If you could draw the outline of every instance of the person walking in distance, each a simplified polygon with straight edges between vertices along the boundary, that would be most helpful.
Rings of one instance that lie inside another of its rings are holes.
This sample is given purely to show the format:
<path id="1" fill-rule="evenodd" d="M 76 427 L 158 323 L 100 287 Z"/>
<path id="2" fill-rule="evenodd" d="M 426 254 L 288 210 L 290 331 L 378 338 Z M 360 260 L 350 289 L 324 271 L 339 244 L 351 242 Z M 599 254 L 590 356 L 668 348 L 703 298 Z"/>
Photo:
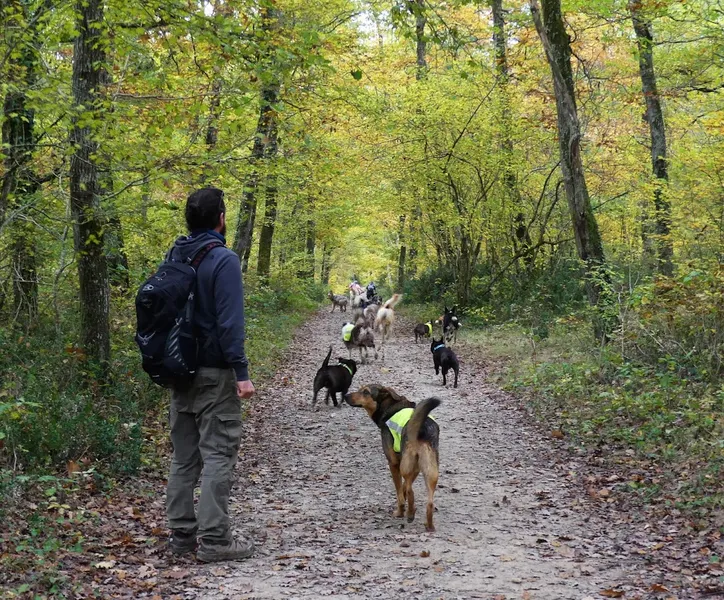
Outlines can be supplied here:
<path id="1" fill-rule="evenodd" d="M 189 195 L 185 209 L 185 216 L 189 234 L 177 239 L 167 258 L 172 261 L 188 261 L 200 251 L 204 252 L 202 261 L 197 266 L 193 319 L 199 351 L 197 371 L 190 385 L 172 390 L 170 413 L 170 431 L 173 453 L 168 481 L 166 503 L 168 523 L 171 533 L 169 544 L 172 553 L 179 555 L 195 551 L 198 542 L 197 559 L 206 562 L 243 559 L 252 555 L 255 546 L 250 538 L 234 537 L 230 528 L 229 501 L 232 478 L 241 439 L 241 398 L 250 398 L 256 392 L 248 374 L 248 364 L 244 349 L 245 331 L 243 285 L 239 257 L 225 246 L 226 221 L 223 190 L 205 187 Z M 194 489 L 200 477 L 200 492 L 197 515 L 194 509 Z"/>

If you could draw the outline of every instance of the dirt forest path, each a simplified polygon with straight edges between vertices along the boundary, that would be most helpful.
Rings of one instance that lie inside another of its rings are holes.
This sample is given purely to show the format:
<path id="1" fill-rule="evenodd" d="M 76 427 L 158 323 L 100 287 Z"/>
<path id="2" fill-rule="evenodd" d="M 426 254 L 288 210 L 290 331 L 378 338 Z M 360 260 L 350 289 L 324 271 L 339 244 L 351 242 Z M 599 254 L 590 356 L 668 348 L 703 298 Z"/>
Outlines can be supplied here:
<path id="1" fill-rule="evenodd" d="M 273 382 L 261 391 L 250 407 L 232 501 L 235 526 L 254 535 L 259 550 L 250 561 L 209 566 L 204 587 L 196 594 L 209 600 L 303 598 L 364 599 L 368 598 L 589 600 L 627 580 L 618 556 L 598 527 L 592 527 L 584 507 L 561 470 L 552 468 L 549 445 L 499 389 L 487 383 L 485 368 L 466 356 L 467 349 L 460 344 L 461 379 L 459 389 L 444 388 L 433 370 L 429 342 L 415 345 L 410 324 L 398 319 L 384 358 L 359 367 L 351 389 L 367 383 L 386 384 L 416 402 L 434 394 L 444 401 L 434 414 L 441 428 L 439 487 L 436 496 L 436 534 L 425 533 L 423 509 L 412 524 L 392 517 L 395 495 L 376 427 L 361 408 L 325 406 L 322 393 L 317 410 L 311 410 L 311 382 L 331 343 L 334 357 L 347 355 L 339 335 L 345 315 L 325 308 L 298 332 L 285 364 L 281 364 Z M 422 476 L 416 481 L 417 499 L 424 499 Z"/>

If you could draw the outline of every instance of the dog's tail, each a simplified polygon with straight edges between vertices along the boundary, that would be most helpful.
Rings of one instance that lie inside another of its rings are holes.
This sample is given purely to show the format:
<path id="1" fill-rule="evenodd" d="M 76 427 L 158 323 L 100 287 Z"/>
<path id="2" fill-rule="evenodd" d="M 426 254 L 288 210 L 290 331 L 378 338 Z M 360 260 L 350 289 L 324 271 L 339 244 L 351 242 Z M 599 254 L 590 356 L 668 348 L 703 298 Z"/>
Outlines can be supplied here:
<path id="1" fill-rule="evenodd" d="M 323 368 L 329 367 L 328 366 L 328 365 L 332 352 L 332 346 L 330 345 L 328 354 L 327 355 L 323 362 L 322 367 Z"/>
<path id="2" fill-rule="evenodd" d="M 391 309 L 395 307 L 401 300 L 403 295 L 395 293 L 389 300 L 388 300 L 384 303 L 383 307 L 386 308 Z"/>
<path id="3" fill-rule="evenodd" d="M 424 400 L 417 404 L 411 417 L 406 426 L 407 439 L 414 440 L 418 439 L 420 431 L 425 420 L 431 411 L 441 404 L 441 400 L 435 397 L 431 397 Z"/>

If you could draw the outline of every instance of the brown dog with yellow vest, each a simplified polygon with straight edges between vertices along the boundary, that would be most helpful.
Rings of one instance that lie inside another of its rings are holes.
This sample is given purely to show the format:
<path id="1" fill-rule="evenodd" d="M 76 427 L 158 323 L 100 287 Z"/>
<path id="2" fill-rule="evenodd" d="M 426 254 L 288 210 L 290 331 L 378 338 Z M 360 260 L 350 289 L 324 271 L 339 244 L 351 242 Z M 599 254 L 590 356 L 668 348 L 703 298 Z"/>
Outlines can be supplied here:
<path id="1" fill-rule="evenodd" d="M 346 395 L 345 400 L 349 405 L 363 408 L 377 425 L 381 432 L 383 450 L 387 460 L 397 494 L 397 507 L 394 517 L 403 517 L 407 506 L 406 514 L 408 522 L 414 521 L 416 510 L 412 485 L 420 472 L 423 474 L 428 492 L 426 511 L 426 529 L 433 532 L 434 497 L 439 475 L 439 426 L 428 414 L 442 402 L 437 398 L 428 398 L 417 404 L 399 395 L 390 388 L 377 385 L 366 385 L 356 392 Z"/>

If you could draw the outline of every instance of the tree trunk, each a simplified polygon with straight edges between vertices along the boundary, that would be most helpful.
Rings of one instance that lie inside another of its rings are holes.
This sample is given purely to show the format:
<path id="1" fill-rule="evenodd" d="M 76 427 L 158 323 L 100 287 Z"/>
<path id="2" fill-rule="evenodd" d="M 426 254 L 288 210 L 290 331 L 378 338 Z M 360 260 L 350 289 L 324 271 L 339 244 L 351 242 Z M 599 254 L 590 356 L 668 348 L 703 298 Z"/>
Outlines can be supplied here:
<path id="1" fill-rule="evenodd" d="M 427 71 L 425 27 L 427 22 L 425 0 L 408 0 L 407 9 L 414 16 L 415 20 L 416 58 L 416 80 L 420 81 L 424 79 Z M 406 265 L 408 250 L 406 242 L 405 230 L 406 214 L 400 217 L 400 227 L 399 232 L 400 246 L 398 258 L 397 281 L 398 290 L 401 292 L 404 286 L 406 277 Z M 421 112 L 419 108 L 416 112 Z"/>
<path id="2" fill-rule="evenodd" d="M 504 159 L 504 172 L 503 177 L 506 193 L 515 213 L 513 227 L 516 243 L 521 247 L 522 253 L 515 248 L 516 254 L 521 254 L 525 263 L 529 265 L 532 261 L 532 254 L 530 250 L 532 242 L 522 207 L 522 199 L 518 185 L 515 170 L 513 166 L 513 147 L 510 103 L 508 87 L 510 77 L 507 62 L 507 40 L 505 32 L 505 18 L 502 0 L 492 0 L 492 12 L 494 28 L 493 39 L 494 45 L 495 67 L 500 87 L 501 103 L 502 147 Z"/>
<path id="3" fill-rule="evenodd" d="M 258 258 L 257 263 L 257 273 L 260 278 L 264 279 L 268 279 L 270 275 L 271 254 L 277 214 L 277 196 L 278 192 L 275 174 L 268 174 L 265 189 L 265 208 L 264 219 L 260 233 Z"/>
<path id="4" fill-rule="evenodd" d="M 556 101 L 558 130 L 561 165 L 578 254 L 584 265 L 586 276 L 585 284 L 589 303 L 597 309 L 593 324 L 595 336 L 603 341 L 607 338 L 613 324 L 606 307 L 610 301 L 610 279 L 607 273 L 603 247 L 596 219 L 592 209 L 585 179 L 581 154 L 581 137 L 570 58 L 571 54 L 570 39 L 566 32 L 559 0 L 542 0 L 542 20 L 537 0 L 529 0 L 535 25 L 542 42 L 553 79 Z"/>
<path id="5" fill-rule="evenodd" d="M 8 55 L 8 73 L 11 84 L 3 103 L 2 147 L 6 156 L 4 160 L 4 172 L 0 186 L 0 225 L 7 218 L 12 219 L 9 229 L 9 236 L 12 241 L 12 253 L 11 264 L 15 322 L 25 329 L 31 326 L 37 316 L 38 289 L 36 233 L 33 221 L 22 214 L 23 208 L 29 210 L 39 186 L 31 164 L 36 144 L 34 133 L 34 111 L 28 104 L 27 91 L 34 85 L 37 75 L 37 58 L 38 34 L 34 24 L 29 32 L 25 28 L 26 23 L 36 23 L 36 15 L 30 15 L 28 2 L 16 2 L 7 18 L 6 31 L 10 32 L 8 42 L 19 50 Z M 43 7 L 36 9 L 42 11 Z"/>
<path id="6" fill-rule="evenodd" d="M 141 189 L 141 215 L 142 225 L 145 229 L 148 223 L 148 209 L 150 204 L 151 198 L 150 173 L 147 171 L 143 173 L 144 177 Z"/>
<path id="7" fill-rule="evenodd" d="M 646 105 L 646 119 L 650 128 L 652 167 L 653 173 L 657 180 L 654 196 L 657 269 L 660 274 L 670 277 L 673 273 L 673 248 L 669 238 L 671 219 L 670 205 L 665 195 L 668 181 L 667 146 L 663 112 L 657 87 L 653 56 L 653 38 L 651 22 L 642 13 L 641 0 L 629 0 L 629 8 L 637 41 L 639 56 L 639 67 L 643 94 Z M 643 223 L 643 232 L 647 232 L 647 224 Z M 646 249 L 646 239 L 643 245 Z"/>
<path id="8" fill-rule="evenodd" d="M 70 161 L 70 202 L 74 228 L 74 244 L 78 266 L 80 301 L 81 343 L 86 355 L 106 368 L 110 359 L 109 301 L 109 283 L 104 240 L 105 223 L 100 209 L 97 159 L 98 145 L 88 121 L 97 121 L 102 118 L 102 112 L 98 105 L 105 54 L 100 28 L 103 20 L 103 5 L 101 0 L 78 0 L 76 7 L 76 27 L 78 32 L 74 45 L 72 84 L 74 100 L 70 146 L 75 149 Z"/>
<path id="9" fill-rule="evenodd" d="M 102 210 L 106 223 L 104 238 L 105 252 L 110 283 L 124 292 L 130 288 L 128 259 L 125 250 L 125 244 L 121 220 L 118 213 L 114 198 L 104 199 L 113 195 L 114 186 L 113 179 L 109 172 L 99 173 L 99 186 Z"/>
<path id="10" fill-rule="evenodd" d="M 315 273 L 315 244 L 316 246 L 315 224 L 314 220 L 308 219 L 306 226 L 305 241 L 305 263 L 303 268 L 298 271 L 298 276 L 301 278 L 306 278 L 314 281 Z"/>
<path id="11" fill-rule="evenodd" d="M 269 39 L 267 54 L 260 58 L 266 63 L 266 74 L 268 78 L 262 85 L 260 96 L 260 108 L 255 137 L 250 159 L 251 171 L 245 182 L 236 230 L 234 249 L 241 259 L 243 272 L 246 272 L 251 248 L 256 215 L 259 180 L 258 168 L 260 161 L 268 162 L 275 156 L 277 148 L 277 120 L 276 105 L 279 99 L 280 83 L 273 64 L 272 47 Z M 279 11 L 271 7 L 267 7 L 262 10 L 262 29 L 267 37 L 271 38 L 278 27 Z"/>
<path id="12" fill-rule="evenodd" d="M 208 122 L 205 139 L 207 155 L 207 159 L 204 164 L 201 180 L 201 185 L 207 185 L 212 178 L 212 169 L 211 164 L 212 156 L 218 141 L 218 128 L 221 98 L 222 82 L 220 78 L 216 78 L 211 85 L 211 93 Z"/>
<path id="13" fill-rule="evenodd" d="M 330 276 L 331 268 L 331 252 L 328 248 L 326 242 L 323 246 L 322 254 L 321 275 L 321 281 L 323 285 L 328 285 Z"/>
<path id="14" fill-rule="evenodd" d="M 402 214 L 399 218 L 399 232 L 398 234 L 400 242 L 400 248 L 398 260 L 397 279 L 397 287 L 399 292 L 402 292 L 405 284 L 405 277 L 406 257 L 407 249 L 405 243 L 405 230 L 406 216 Z"/>
<path id="15" fill-rule="evenodd" d="M 425 29 L 427 21 L 426 13 L 425 0 L 408 0 L 408 10 L 415 18 L 416 59 L 416 79 L 420 80 L 424 78 L 426 74 L 427 65 L 426 60 L 426 46 Z"/>
<path id="16" fill-rule="evenodd" d="M 36 234 L 35 227 L 32 222 L 24 219 L 16 219 L 13 224 L 11 235 L 13 239 L 13 256 L 12 260 L 14 311 L 14 320 L 21 327 L 26 330 L 31 327 L 38 317 L 38 300 L 37 247 L 34 240 Z"/>
<path id="17" fill-rule="evenodd" d="M 105 232 L 105 243 L 109 274 L 109 281 L 123 292 L 127 291 L 130 287 L 129 272 L 129 265 L 126 252 L 121 220 L 118 215 L 116 207 L 110 205 L 114 201 L 112 200 L 106 204 L 105 208 L 109 215 Z"/>

